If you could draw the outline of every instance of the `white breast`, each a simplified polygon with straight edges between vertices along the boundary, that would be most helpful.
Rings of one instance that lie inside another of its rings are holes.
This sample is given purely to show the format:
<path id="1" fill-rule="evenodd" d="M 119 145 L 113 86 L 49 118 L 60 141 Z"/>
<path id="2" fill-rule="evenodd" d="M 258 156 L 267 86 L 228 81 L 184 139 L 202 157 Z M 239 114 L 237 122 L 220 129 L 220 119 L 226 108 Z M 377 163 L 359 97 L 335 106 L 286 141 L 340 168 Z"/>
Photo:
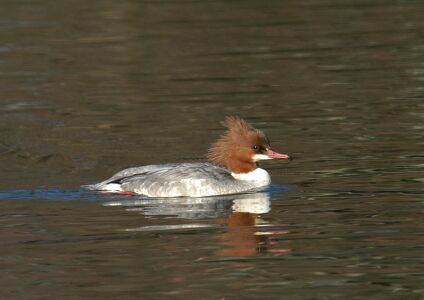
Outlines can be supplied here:
<path id="1" fill-rule="evenodd" d="M 262 185 L 266 185 L 270 184 L 271 180 L 270 181 L 270 176 L 266 170 L 259 168 L 255 169 L 255 170 L 248 173 L 231 173 L 231 174 L 235 179 L 245 181 L 249 181 L 257 183 L 259 183 Z"/>

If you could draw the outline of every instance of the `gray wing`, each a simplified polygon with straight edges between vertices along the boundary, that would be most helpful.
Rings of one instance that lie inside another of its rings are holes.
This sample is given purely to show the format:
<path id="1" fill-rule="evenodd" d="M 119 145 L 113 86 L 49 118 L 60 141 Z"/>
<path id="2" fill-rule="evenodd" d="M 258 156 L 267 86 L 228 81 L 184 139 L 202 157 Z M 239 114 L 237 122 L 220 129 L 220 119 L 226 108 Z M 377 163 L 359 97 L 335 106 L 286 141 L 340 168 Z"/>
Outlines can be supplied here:
<path id="1" fill-rule="evenodd" d="M 184 163 L 182 164 L 173 164 L 151 165 L 126 169 L 117 173 L 110 178 L 97 184 L 86 186 L 84 187 L 93 190 L 102 190 L 107 185 L 113 183 L 120 184 L 122 191 L 128 191 L 153 197 L 185 196 L 208 195 L 213 195 L 227 193 L 230 184 L 236 187 L 235 180 L 228 170 L 209 163 Z M 223 182 L 228 183 L 223 186 Z"/>
<path id="2" fill-rule="evenodd" d="M 123 190 L 154 197 L 184 196 L 209 195 L 220 194 L 223 187 L 222 182 L 230 183 L 235 181 L 228 170 L 208 163 L 187 163 L 185 164 L 175 164 L 153 170 L 140 174 L 129 176 L 120 180 L 120 183 Z"/>
<path id="3" fill-rule="evenodd" d="M 168 169 L 176 166 L 178 164 L 164 164 L 160 165 L 149 165 L 145 166 L 128 168 L 118 172 L 111 177 L 99 183 L 91 185 L 85 185 L 81 187 L 93 190 L 101 190 L 106 185 L 112 183 L 120 183 L 120 181 L 130 177 L 138 175 L 142 175 L 159 170 L 164 169 Z"/>

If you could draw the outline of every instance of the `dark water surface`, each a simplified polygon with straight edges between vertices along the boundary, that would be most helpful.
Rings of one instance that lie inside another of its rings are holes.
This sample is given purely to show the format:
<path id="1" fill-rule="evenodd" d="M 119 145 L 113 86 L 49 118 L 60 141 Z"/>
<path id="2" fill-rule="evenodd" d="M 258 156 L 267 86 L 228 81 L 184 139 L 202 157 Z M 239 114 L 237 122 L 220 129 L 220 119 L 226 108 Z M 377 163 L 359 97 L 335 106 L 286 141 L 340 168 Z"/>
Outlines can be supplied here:
<path id="1" fill-rule="evenodd" d="M 81 1 L 0 1 L 0 235 L 0 299 L 255 299 L 424 299 L 424 200 L 424 7 L 422 1 L 375 0 L 227 1 Z M 266 162 L 262 166 L 270 171 L 274 185 L 264 193 L 202 199 L 155 199 L 105 196 L 79 191 L 79 185 L 96 182 L 125 167 L 165 162 L 201 161 L 210 143 L 223 131 L 219 121 L 229 114 L 239 114 L 267 133 L 277 151 L 294 154 L 293 162 Z"/>

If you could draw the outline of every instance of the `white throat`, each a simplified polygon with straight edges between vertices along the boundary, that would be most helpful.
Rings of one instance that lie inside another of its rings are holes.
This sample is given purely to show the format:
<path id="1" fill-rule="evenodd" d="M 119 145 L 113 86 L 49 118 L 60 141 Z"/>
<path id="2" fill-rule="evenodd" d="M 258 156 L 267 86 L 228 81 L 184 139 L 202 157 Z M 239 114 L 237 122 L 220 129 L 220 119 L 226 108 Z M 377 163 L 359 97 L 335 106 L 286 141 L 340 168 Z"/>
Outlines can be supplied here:
<path id="1" fill-rule="evenodd" d="M 255 154 L 252 158 L 253 161 L 256 162 L 262 160 L 270 160 L 274 158 L 267 156 L 269 155 L 261 154 Z"/>
<path id="2" fill-rule="evenodd" d="M 263 169 L 259 168 L 256 168 L 256 169 L 250 172 L 246 173 L 236 173 L 232 172 L 231 174 L 235 179 L 239 180 L 248 181 L 259 182 L 264 184 L 267 185 L 270 183 L 270 177 L 267 171 Z"/>

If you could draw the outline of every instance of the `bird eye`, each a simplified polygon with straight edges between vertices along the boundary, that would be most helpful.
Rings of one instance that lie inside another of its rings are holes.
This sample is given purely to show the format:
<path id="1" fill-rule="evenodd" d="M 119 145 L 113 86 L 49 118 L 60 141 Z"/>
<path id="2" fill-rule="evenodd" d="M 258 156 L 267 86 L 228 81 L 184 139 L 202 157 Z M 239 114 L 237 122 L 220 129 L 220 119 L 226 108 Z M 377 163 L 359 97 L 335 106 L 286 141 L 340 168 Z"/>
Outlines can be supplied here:
<path id="1" fill-rule="evenodd" d="M 259 150 L 259 146 L 255 144 L 256 145 L 252 145 L 252 149 L 256 151 Z"/>

